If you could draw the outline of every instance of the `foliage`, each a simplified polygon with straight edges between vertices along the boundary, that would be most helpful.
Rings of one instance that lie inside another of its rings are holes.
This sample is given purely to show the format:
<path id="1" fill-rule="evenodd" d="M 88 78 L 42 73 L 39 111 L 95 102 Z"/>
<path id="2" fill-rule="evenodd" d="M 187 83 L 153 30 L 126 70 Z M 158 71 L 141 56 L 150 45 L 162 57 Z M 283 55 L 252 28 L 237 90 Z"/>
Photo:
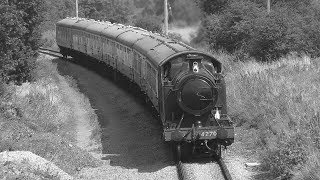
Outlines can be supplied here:
<path id="1" fill-rule="evenodd" d="M 309 1 L 291 1 L 285 0 L 273 2 L 270 14 L 266 12 L 265 2 L 261 1 L 240 0 L 242 1 L 231 0 L 224 4 L 222 8 L 216 11 L 213 7 L 210 11 L 202 8 L 206 15 L 202 22 L 202 30 L 199 34 L 198 41 L 205 40 L 214 50 L 223 49 L 230 53 L 239 51 L 252 57 L 260 61 L 266 61 L 275 60 L 291 52 L 306 53 L 312 56 L 319 56 L 320 19 L 319 17 L 320 11 L 319 4 Z M 213 4 L 221 1 L 212 1 Z M 200 5 L 206 1 L 201 1 Z M 206 8 L 210 8 L 209 4 Z"/>
<path id="2" fill-rule="evenodd" d="M 76 16 L 75 7 L 75 1 L 73 0 L 56 0 L 52 1 L 50 0 L 46 0 L 45 3 L 47 8 L 47 12 L 45 14 L 45 19 L 43 25 L 42 23 L 42 27 L 41 31 L 51 30 L 55 29 L 55 26 L 56 22 L 67 17 L 74 17 Z"/>
<path id="3" fill-rule="evenodd" d="M 155 16 L 150 16 L 152 17 L 146 16 L 139 16 L 135 22 L 135 26 L 140 27 L 149 31 L 160 33 L 162 32 L 162 28 L 161 26 L 160 19 Z"/>
<path id="4" fill-rule="evenodd" d="M 199 8 L 198 8 L 193 0 L 168 0 L 168 7 L 169 23 L 179 21 L 184 21 L 186 25 L 190 25 L 195 23 L 199 21 L 200 19 L 201 12 Z M 153 8 L 156 15 L 159 16 L 163 17 L 164 9 L 164 1 L 162 0 L 154 0 L 154 4 Z"/>
<path id="5" fill-rule="evenodd" d="M 265 64 L 259 63 L 252 61 L 248 62 L 234 61 L 235 56 L 217 55 L 217 58 L 223 61 L 226 74 L 228 109 L 230 114 L 237 125 L 250 131 L 256 132 L 256 136 L 245 140 L 252 143 L 250 151 L 258 151 L 260 155 L 260 159 L 264 166 L 262 170 L 269 172 L 270 177 L 264 179 L 273 179 L 279 177 L 279 179 L 288 179 L 298 174 L 304 174 L 308 175 L 316 170 L 310 165 L 319 163 L 320 147 L 319 135 L 320 131 L 319 95 L 320 83 L 318 79 L 320 66 L 319 59 L 311 59 L 306 56 L 302 57 L 295 55 L 291 55 L 276 62 Z M 308 158 L 315 153 L 319 159 L 314 163 Z"/>
<path id="6" fill-rule="evenodd" d="M 44 21 L 44 13 L 46 9 L 46 8 L 45 4 L 43 0 L 22 0 L 16 1 L 12 0 L 8 2 L 11 6 L 15 6 L 17 11 L 18 11 L 23 20 L 25 28 L 27 29 L 26 33 L 21 38 L 24 44 L 29 47 L 33 50 L 37 50 L 39 47 L 39 43 L 41 35 L 40 28 L 41 23 Z"/>
<path id="7" fill-rule="evenodd" d="M 8 4 L 0 3 L 0 55 L 0 68 L 1 80 L 7 82 L 12 81 L 16 81 L 20 82 L 25 81 L 30 78 L 29 75 L 30 70 L 27 66 L 26 61 L 27 63 L 27 58 L 33 55 L 29 53 L 30 48 L 26 47 L 22 39 L 27 33 L 27 29 L 23 20 L 20 14 L 15 7 Z"/>
<path id="8" fill-rule="evenodd" d="M 200 10 L 192 0 L 175 0 L 172 5 L 172 15 L 173 23 L 176 21 L 182 21 L 186 23 L 186 25 L 189 25 L 197 23 L 200 21 L 201 12 Z"/>
<path id="9" fill-rule="evenodd" d="M 31 80 L 31 72 L 33 68 L 35 51 L 39 46 L 40 38 L 40 33 L 39 28 L 43 18 L 42 14 L 44 10 L 43 0 L 22 0 L 20 1 L 1 1 L 0 4 L 0 75 L 0 79 L 8 83 L 8 82 L 12 81 L 19 84 L 23 82 Z"/>
<path id="10" fill-rule="evenodd" d="M 83 0 L 79 2 L 79 12 L 81 17 L 91 18 L 97 20 L 102 20 L 109 21 L 113 23 L 128 23 L 132 14 L 132 3 L 129 2 L 131 1 L 125 0 L 121 0 L 117 1 L 113 0 Z"/>
<path id="11" fill-rule="evenodd" d="M 169 32 L 168 35 L 170 38 L 178 41 L 182 41 L 182 36 L 180 34 L 172 32 Z"/>
<path id="12" fill-rule="evenodd" d="M 228 2 L 228 0 L 195 0 L 196 3 L 199 8 L 207 15 L 213 14 L 217 14 L 223 11 L 226 6 L 227 6 Z"/>
<path id="13" fill-rule="evenodd" d="M 0 101 L 0 152 L 9 150 L 13 151 L 17 150 L 26 151 L 30 151 L 52 162 L 68 173 L 75 174 L 79 169 L 87 166 L 91 167 L 95 167 L 100 163 L 87 152 L 74 145 L 75 137 L 75 129 L 77 117 L 76 111 L 84 112 L 81 116 L 90 122 L 91 133 L 92 142 L 100 140 L 100 128 L 98 124 L 96 115 L 90 105 L 89 100 L 74 87 L 69 87 L 70 83 L 75 80 L 70 77 L 66 79 L 60 76 L 57 71 L 57 67 L 52 63 L 51 59 L 40 56 L 41 61 L 36 61 L 36 74 L 34 75 L 35 81 L 31 83 L 30 82 L 24 83 L 21 86 L 11 85 L 1 88 Z M 75 94 L 73 98 L 68 97 L 69 93 Z M 76 101 L 78 103 L 77 108 L 73 108 Z M 0 170 L 0 177 L 4 174 Z"/>

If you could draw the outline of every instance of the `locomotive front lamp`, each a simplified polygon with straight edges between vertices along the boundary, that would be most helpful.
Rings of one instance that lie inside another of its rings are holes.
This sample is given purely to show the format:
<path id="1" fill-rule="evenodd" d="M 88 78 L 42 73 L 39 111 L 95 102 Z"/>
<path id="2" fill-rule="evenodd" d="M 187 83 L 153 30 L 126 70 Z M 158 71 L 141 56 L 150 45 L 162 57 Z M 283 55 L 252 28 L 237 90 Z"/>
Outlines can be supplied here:
<path id="1" fill-rule="evenodd" d="M 193 62 L 193 69 L 192 67 L 193 71 L 193 72 L 198 73 L 199 71 L 199 67 L 197 62 Z"/>
<path id="2" fill-rule="evenodd" d="M 202 126 L 202 125 L 201 121 L 196 121 L 195 126 L 197 128 L 201 128 Z"/>
<path id="3" fill-rule="evenodd" d="M 220 113 L 218 108 L 216 108 L 216 111 L 214 117 L 215 115 L 215 119 L 220 119 Z"/>

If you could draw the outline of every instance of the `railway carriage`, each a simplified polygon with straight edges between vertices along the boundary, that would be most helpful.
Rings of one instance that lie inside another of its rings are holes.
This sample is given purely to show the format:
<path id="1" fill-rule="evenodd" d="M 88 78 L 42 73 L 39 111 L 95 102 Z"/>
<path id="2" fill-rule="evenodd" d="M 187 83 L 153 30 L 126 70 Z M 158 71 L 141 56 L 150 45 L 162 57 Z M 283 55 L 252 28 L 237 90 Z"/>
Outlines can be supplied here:
<path id="1" fill-rule="evenodd" d="M 221 150 L 221 146 L 228 146 L 232 144 L 234 140 L 234 129 L 233 124 L 227 114 L 225 81 L 222 72 L 221 63 L 211 55 L 197 50 L 187 45 L 168 38 L 158 34 L 149 32 L 140 28 L 107 22 L 101 22 L 85 19 L 67 18 L 58 22 L 56 26 L 57 38 L 57 42 L 61 53 L 65 56 L 69 55 L 74 56 L 82 55 L 89 56 L 110 66 L 113 70 L 123 74 L 126 78 L 135 83 L 151 102 L 158 113 L 163 125 L 163 136 L 165 141 L 173 142 L 177 151 L 177 156 L 178 160 L 187 158 L 190 154 L 201 153 L 220 156 Z"/>

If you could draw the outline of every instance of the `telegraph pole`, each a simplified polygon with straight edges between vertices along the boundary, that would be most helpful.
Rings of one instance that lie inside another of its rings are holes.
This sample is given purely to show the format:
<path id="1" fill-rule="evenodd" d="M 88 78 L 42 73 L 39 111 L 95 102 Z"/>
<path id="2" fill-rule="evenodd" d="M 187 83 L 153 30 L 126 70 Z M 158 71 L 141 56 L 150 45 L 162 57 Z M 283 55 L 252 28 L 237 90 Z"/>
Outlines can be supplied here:
<path id="1" fill-rule="evenodd" d="M 76 0 L 76 18 L 78 19 L 79 18 L 78 13 L 78 0 Z"/>
<path id="2" fill-rule="evenodd" d="M 271 10 L 271 6 L 270 1 L 272 0 L 267 0 L 267 13 L 269 14 Z"/>
<path id="3" fill-rule="evenodd" d="M 165 35 L 168 35 L 168 4 L 167 0 L 164 0 L 164 24 L 165 28 L 164 26 L 165 30 L 164 31 Z"/>

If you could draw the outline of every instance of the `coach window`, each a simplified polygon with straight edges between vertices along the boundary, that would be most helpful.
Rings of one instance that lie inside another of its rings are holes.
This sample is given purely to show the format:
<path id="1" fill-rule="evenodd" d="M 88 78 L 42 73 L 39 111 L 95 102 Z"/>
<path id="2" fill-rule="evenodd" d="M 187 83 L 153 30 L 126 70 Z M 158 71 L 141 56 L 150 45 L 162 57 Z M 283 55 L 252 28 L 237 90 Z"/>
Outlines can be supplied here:
<path id="1" fill-rule="evenodd" d="M 122 53 L 124 64 L 126 61 L 126 49 L 123 45 L 122 47 Z"/>
<path id="2" fill-rule="evenodd" d="M 141 60 L 141 64 L 140 68 L 141 70 L 142 78 L 145 79 L 146 73 L 146 62 L 143 56 L 139 55 L 139 59 Z"/>
<path id="3" fill-rule="evenodd" d="M 116 51 L 115 52 L 116 54 L 116 58 L 119 58 L 119 46 L 115 41 L 115 45 Z"/>
<path id="4" fill-rule="evenodd" d="M 127 48 L 127 59 L 129 66 L 132 66 L 132 58 L 131 60 L 132 56 L 132 52 L 131 49 Z"/>
<path id="5" fill-rule="evenodd" d="M 141 66 L 142 60 L 142 56 L 139 56 L 138 54 L 137 65 L 137 71 L 140 75 L 141 73 Z"/>
<path id="6" fill-rule="evenodd" d="M 126 65 L 130 65 L 128 63 L 128 52 L 129 54 L 128 48 L 125 47 L 125 57 Z"/>
<path id="7" fill-rule="evenodd" d="M 151 70 L 151 66 L 147 61 L 146 65 L 147 69 L 146 67 L 146 74 L 147 78 L 146 76 L 147 81 L 151 88 L 151 75 L 152 77 Z"/>
<path id="8" fill-rule="evenodd" d="M 168 80 L 171 81 L 170 73 L 171 71 L 171 64 L 172 63 L 168 62 L 164 65 L 163 72 L 163 78 L 164 80 Z"/>
<path id="9" fill-rule="evenodd" d="M 107 38 L 105 41 L 105 51 L 108 56 L 109 54 L 109 40 Z"/>
<path id="10" fill-rule="evenodd" d="M 112 41 L 110 40 L 108 40 L 108 51 L 111 57 L 112 53 Z"/>
<path id="11" fill-rule="evenodd" d="M 120 49 L 121 61 L 124 62 L 124 48 L 121 44 L 120 46 Z"/>
<path id="12" fill-rule="evenodd" d="M 126 62 L 126 47 L 122 46 L 123 48 L 123 60 L 125 64 Z"/>
<path id="13" fill-rule="evenodd" d="M 156 94 L 157 94 L 156 85 L 156 71 L 152 66 L 151 69 L 151 86 L 152 88 L 155 93 Z"/>
<path id="14" fill-rule="evenodd" d="M 78 45 L 80 45 L 81 41 L 81 36 L 80 31 L 77 31 L 78 41 Z"/>
<path id="15" fill-rule="evenodd" d="M 121 48 L 122 48 L 120 44 L 118 44 L 118 51 L 119 57 L 118 57 L 121 62 L 122 56 L 122 52 Z"/>

